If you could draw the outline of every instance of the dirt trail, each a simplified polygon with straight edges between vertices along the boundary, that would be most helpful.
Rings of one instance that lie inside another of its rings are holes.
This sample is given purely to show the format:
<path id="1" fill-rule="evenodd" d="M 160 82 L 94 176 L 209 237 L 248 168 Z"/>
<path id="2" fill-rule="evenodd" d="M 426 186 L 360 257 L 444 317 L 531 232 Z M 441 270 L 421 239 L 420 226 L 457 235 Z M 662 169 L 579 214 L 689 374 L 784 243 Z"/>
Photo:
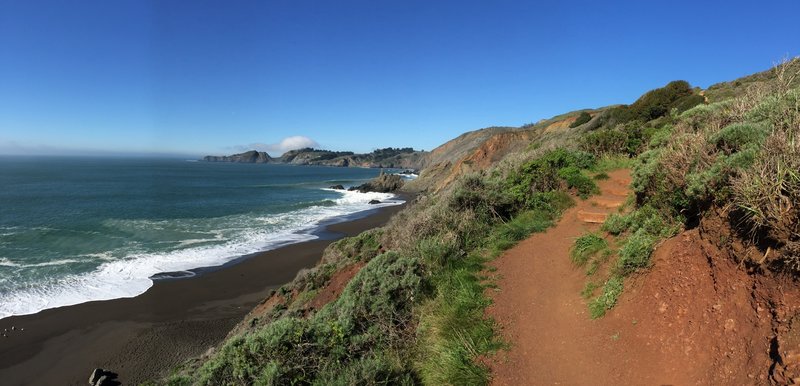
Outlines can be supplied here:
<path id="1" fill-rule="evenodd" d="M 509 351 L 501 351 L 489 362 L 492 372 L 492 383 L 496 385 L 599 385 L 694 384 L 698 378 L 691 362 L 677 358 L 662 350 L 657 341 L 642 335 L 629 334 L 628 330 L 636 327 L 637 320 L 629 316 L 623 318 L 607 316 L 598 320 L 590 320 L 586 301 L 579 295 L 587 279 L 584 268 L 575 268 L 568 255 L 575 238 L 587 231 L 597 231 L 600 223 L 624 201 L 630 182 L 629 171 L 621 170 L 610 173 L 611 179 L 599 182 L 602 194 L 584 201 L 579 200 L 576 206 L 567 211 L 557 225 L 544 233 L 536 234 L 520 243 L 492 263 L 497 269 L 499 290 L 491 295 L 494 301 L 487 313 L 499 323 L 504 338 L 513 345 Z"/>

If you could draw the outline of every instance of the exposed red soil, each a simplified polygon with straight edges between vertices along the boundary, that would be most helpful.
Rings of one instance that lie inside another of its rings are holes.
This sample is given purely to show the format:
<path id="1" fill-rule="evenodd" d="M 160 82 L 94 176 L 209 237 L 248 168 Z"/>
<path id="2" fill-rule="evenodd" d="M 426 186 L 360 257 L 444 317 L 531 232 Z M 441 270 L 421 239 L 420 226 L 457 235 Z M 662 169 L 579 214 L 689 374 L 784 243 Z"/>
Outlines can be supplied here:
<path id="1" fill-rule="evenodd" d="M 336 300 L 350 281 L 361 269 L 365 264 L 360 262 L 338 270 L 338 271 L 333 274 L 329 281 L 306 306 L 317 311 L 332 301 Z"/>
<path id="2" fill-rule="evenodd" d="M 327 304 L 337 299 L 341 293 L 350 281 L 360 270 L 365 265 L 362 261 L 337 270 L 328 281 L 317 293 L 313 298 L 306 303 L 297 305 L 298 309 L 306 315 L 315 310 L 319 310 Z M 243 322 L 238 324 L 228 335 L 230 337 L 238 335 L 258 324 L 270 320 L 270 315 L 276 307 L 292 307 L 292 305 L 297 299 L 300 292 L 296 289 L 294 289 L 285 295 L 275 292 L 250 311 L 245 317 Z"/>
<path id="3" fill-rule="evenodd" d="M 569 259 L 569 251 L 575 238 L 587 231 L 596 231 L 599 225 L 582 221 L 581 214 L 613 211 L 597 201 L 616 200 L 630 181 L 627 171 L 617 171 L 610 180 L 600 182 L 602 194 L 593 205 L 590 199 L 567 211 L 557 225 L 520 243 L 491 264 L 497 268 L 499 290 L 491 295 L 494 301 L 488 312 L 499 324 L 504 338 L 512 344 L 510 350 L 502 351 L 489 361 L 493 376 L 492 383 L 497 385 L 552 384 L 579 385 L 661 385 L 710 385 L 791 384 L 794 377 L 800 376 L 800 319 L 797 315 L 800 296 L 797 284 L 785 276 L 749 273 L 715 245 L 719 241 L 704 238 L 702 227 L 682 233 L 659 246 L 653 256 L 653 268 L 625 280 L 625 289 L 616 307 L 600 319 L 590 320 L 586 301 L 579 295 L 588 279 L 582 268 L 576 268 Z"/>
<path id="4" fill-rule="evenodd" d="M 447 177 L 441 180 L 437 185 L 437 190 L 447 186 L 454 181 L 460 176 L 468 173 L 487 169 L 506 155 L 512 151 L 519 148 L 524 144 L 528 144 L 537 133 L 530 131 L 510 131 L 495 134 L 482 143 L 468 155 L 455 162 Z"/>

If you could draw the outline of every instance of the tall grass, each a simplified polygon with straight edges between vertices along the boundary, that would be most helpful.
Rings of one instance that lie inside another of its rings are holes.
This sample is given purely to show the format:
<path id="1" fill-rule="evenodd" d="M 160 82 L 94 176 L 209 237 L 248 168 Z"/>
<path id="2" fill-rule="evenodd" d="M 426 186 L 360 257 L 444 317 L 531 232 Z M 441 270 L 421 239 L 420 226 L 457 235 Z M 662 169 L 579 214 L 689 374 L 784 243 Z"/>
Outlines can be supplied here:
<path id="1" fill-rule="evenodd" d="M 608 248 L 608 242 L 599 235 L 594 233 L 588 233 L 577 238 L 570 253 L 572 262 L 579 266 L 582 266 L 586 264 L 592 256 L 603 250 Z"/>

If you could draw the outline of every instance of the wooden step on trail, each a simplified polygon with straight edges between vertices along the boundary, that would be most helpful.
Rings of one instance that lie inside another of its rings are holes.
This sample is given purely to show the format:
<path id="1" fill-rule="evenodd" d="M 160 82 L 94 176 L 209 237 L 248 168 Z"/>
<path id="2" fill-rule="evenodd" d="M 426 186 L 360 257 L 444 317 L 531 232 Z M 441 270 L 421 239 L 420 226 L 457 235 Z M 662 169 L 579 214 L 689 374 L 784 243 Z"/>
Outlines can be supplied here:
<path id="1" fill-rule="evenodd" d="M 609 215 L 609 214 L 605 212 L 596 212 L 585 210 L 579 210 L 577 213 L 578 220 L 588 223 L 603 224 Z"/>
<path id="2" fill-rule="evenodd" d="M 622 196 L 626 196 L 629 192 L 628 188 L 620 186 L 620 187 L 611 186 L 604 189 L 603 190 L 603 194 L 605 195 Z"/>
<path id="3" fill-rule="evenodd" d="M 610 209 L 613 209 L 621 207 L 627 198 L 619 196 L 620 197 L 595 197 L 591 199 L 590 203 L 599 207 Z"/>

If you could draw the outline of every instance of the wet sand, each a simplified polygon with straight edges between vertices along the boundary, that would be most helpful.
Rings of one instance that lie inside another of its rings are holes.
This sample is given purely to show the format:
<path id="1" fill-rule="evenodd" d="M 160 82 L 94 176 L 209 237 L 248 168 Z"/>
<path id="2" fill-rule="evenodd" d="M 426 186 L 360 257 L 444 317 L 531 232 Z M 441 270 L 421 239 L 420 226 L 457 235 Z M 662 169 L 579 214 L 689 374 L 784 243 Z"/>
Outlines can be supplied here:
<path id="1" fill-rule="evenodd" d="M 222 340 L 233 327 L 272 290 L 292 280 L 300 269 L 314 266 L 319 260 L 325 247 L 336 239 L 357 234 L 365 230 L 384 225 L 392 215 L 401 209 L 403 205 L 377 209 L 367 217 L 326 226 L 318 239 L 252 255 L 217 269 L 203 270 L 195 278 L 159 280 L 148 291 L 138 297 L 93 302 L 47 310 L 31 315 L 12 317 L 0 320 L 0 330 L 9 329 L 7 338 L 0 337 L 0 385 L 85 385 L 92 370 L 99 367 L 116 372 L 123 385 L 132 385 L 166 374 L 179 363 L 203 353 Z"/>

